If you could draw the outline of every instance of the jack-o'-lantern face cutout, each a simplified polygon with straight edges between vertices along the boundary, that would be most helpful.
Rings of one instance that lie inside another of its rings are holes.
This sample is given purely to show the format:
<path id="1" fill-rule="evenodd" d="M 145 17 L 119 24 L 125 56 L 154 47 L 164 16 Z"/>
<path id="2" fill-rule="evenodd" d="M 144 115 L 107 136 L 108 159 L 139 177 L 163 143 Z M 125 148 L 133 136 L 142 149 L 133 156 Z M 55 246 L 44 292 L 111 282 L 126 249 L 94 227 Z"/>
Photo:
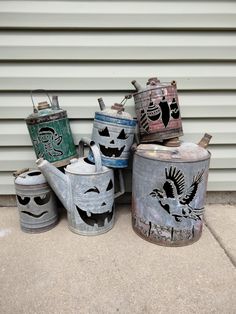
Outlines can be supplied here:
<path id="1" fill-rule="evenodd" d="M 120 157 L 123 152 L 125 148 L 125 142 L 128 138 L 130 136 L 126 133 L 124 129 L 122 129 L 118 135 L 110 130 L 110 132 L 107 126 L 103 130 L 98 130 L 99 138 L 99 147 L 102 154 L 107 157 Z"/>
<path id="2" fill-rule="evenodd" d="M 40 218 L 48 213 L 48 210 L 43 210 L 46 209 L 44 205 L 47 207 L 48 202 L 49 204 L 51 194 L 49 193 L 45 193 L 45 194 L 37 196 L 23 196 L 17 195 L 17 200 L 20 207 L 21 208 L 20 213 L 27 216 L 34 218 Z"/>
<path id="3" fill-rule="evenodd" d="M 110 223 L 113 217 L 114 207 L 113 209 L 114 193 L 114 185 L 112 179 L 111 178 L 107 184 L 104 187 L 102 183 L 97 186 L 93 186 L 85 189 L 83 193 L 83 199 L 76 206 L 77 211 L 82 221 L 87 225 L 94 227 L 103 227 Z"/>

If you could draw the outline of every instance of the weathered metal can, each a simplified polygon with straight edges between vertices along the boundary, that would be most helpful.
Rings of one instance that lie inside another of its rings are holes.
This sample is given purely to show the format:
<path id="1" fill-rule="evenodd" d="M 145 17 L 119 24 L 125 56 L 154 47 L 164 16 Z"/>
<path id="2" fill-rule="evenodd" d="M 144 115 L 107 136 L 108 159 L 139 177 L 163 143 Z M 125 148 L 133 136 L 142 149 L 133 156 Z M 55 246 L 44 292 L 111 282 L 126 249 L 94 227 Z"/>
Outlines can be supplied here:
<path id="1" fill-rule="evenodd" d="M 140 236 L 145 239 L 156 244 L 167 246 L 181 246 L 193 243 L 199 239 L 202 232 L 204 207 L 207 184 L 210 154 L 205 148 L 200 146 L 202 142 L 199 145 L 191 143 L 183 143 L 178 147 L 167 147 L 155 144 L 140 144 L 136 149 L 134 156 L 133 166 L 132 213 L 132 223 L 134 231 Z"/>
<path id="2" fill-rule="evenodd" d="M 69 122 L 67 115 L 67 112 L 59 107 L 57 96 L 53 96 L 51 100 L 47 93 L 46 94 L 48 97 L 50 104 L 47 102 L 42 102 L 37 105 L 37 109 L 34 103 L 33 94 L 31 94 L 33 104 L 34 112 L 26 118 L 26 122 L 31 139 L 37 158 L 43 158 L 54 164 L 57 167 L 61 167 L 67 165 L 72 158 L 77 156 L 76 150 L 73 139 Z"/>
<path id="3" fill-rule="evenodd" d="M 92 135 L 92 139 L 100 149 L 102 161 L 102 164 L 108 167 L 115 168 L 124 168 L 128 166 L 129 159 L 130 155 L 130 150 L 133 143 L 134 135 L 137 122 L 132 118 L 130 114 L 124 111 L 124 104 L 115 104 L 110 108 L 106 110 L 102 98 L 100 98 L 99 101 L 101 111 L 95 113 L 95 117 L 93 127 Z M 90 151 L 88 158 L 91 161 L 93 161 L 93 157 Z"/>
<path id="4" fill-rule="evenodd" d="M 81 235 L 98 235 L 108 231 L 114 226 L 114 198 L 124 193 L 124 189 L 120 192 L 114 193 L 114 171 L 102 165 L 101 160 L 100 151 L 92 140 L 84 138 L 79 143 L 79 158 L 72 159 L 70 163 L 65 169 L 65 175 L 46 160 L 40 159 L 36 161 L 37 165 L 44 175 L 52 188 L 58 196 L 67 211 L 69 229 L 74 232 Z M 88 159 L 84 157 L 84 153 L 83 144 L 89 145 L 94 156 L 95 164 L 91 163 Z"/>
<path id="5" fill-rule="evenodd" d="M 162 83 L 156 78 L 149 78 L 146 88 L 142 88 L 135 80 L 131 83 L 136 87 L 136 91 L 133 95 L 135 103 L 135 109 L 139 125 L 140 141 L 141 143 L 160 142 L 181 136 L 183 135 L 182 124 L 176 85 L 175 81 L 168 83 Z M 177 143 L 172 146 L 179 146 L 179 141 Z"/>
<path id="6" fill-rule="evenodd" d="M 59 217 L 57 207 L 57 199 L 54 193 L 50 187 L 42 174 L 39 170 L 29 170 L 14 173 L 15 177 L 15 187 L 17 204 L 19 212 L 20 220 L 20 224 L 22 231 L 30 233 L 38 233 L 46 231 L 52 228 L 57 224 Z"/>

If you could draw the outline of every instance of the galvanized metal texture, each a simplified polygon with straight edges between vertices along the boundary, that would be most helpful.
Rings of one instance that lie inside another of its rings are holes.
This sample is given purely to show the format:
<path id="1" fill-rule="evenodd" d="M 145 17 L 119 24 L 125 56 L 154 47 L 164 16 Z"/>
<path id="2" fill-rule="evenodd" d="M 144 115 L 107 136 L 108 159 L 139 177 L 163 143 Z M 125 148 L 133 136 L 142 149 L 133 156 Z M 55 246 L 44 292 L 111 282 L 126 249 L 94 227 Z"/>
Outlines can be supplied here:
<path id="1" fill-rule="evenodd" d="M 95 165 L 88 161 L 87 158 L 81 157 L 78 159 L 73 159 L 71 164 L 65 168 L 65 175 L 45 160 L 40 159 L 36 162 L 39 168 L 44 174 L 52 188 L 58 196 L 67 210 L 69 228 L 74 232 L 83 235 L 98 235 L 106 232 L 112 228 L 114 223 L 115 210 L 114 207 L 114 174 L 112 169 L 102 166 L 101 161 L 100 153 L 94 142 L 88 139 L 82 139 L 80 142 L 79 147 L 85 143 L 91 147 L 91 150 L 94 155 Z M 82 150 L 80 148 L 80 155 Z"/>
<path id="2" fill-rule="evenodd" d="M 147 83 L 147 88 L 142 88 L 135 80 L 131 82 L 136 88 L 137 92 L 133 94 L 135 105 L 135 109 L 139 125 L 140 139 L 141 142 L 156 142 L 154 141 L 162 142 L 168 139 L 178 137 L 183 135 L 182 125 L 179 106 L 179 103 L 175 80 L 170 83 L 162 83 L 156 78 L 150 78 Z"/>
<path id="3" fill-rule="evenodd" d="M 21 172 L 21 170 L 15 180 L 15 186 L 17 206 L 18 206 L 20 219 L 20 224 L 22 231 L 30 233 L 38 233 L 46 231 L 54 227 L 58 223 L 59 217 L 57 207 L 57 201 L 56 197 L 54 193 L 39 170 L 32 170 L 25 172 Z"/>
<path id="4" fill-rule="evenodd" d="M 143 144 L 138 146 L 134 155 L 133 166 L 132 197 L 132 225 L 135 232 L 143 238 L 156 244 L 168 246 L 181 246 L 190 244 L 196 241 L 200 238 L 202 231 L 204 207 L 208 176 L 210 153 L 198 145 L 185 143 L 178 148 L 164 147 L 160 145 L 148 145 Z M 188 155 L 188 147 L 190 148 L 191 154 Z M 145 146 L 147 146 L 147 151 L 145 151 Z"/>

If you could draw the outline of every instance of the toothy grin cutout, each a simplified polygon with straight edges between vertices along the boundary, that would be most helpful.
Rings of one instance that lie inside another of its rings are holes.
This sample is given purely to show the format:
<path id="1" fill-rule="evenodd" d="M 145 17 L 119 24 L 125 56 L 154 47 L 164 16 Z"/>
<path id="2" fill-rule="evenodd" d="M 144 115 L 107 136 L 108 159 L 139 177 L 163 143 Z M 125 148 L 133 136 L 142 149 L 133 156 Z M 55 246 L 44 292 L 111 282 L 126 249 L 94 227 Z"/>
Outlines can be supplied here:
<path id="1" fill-rule="evenodd" d="M 99 144 L 100 150 L 103 155 L 109 157 L 120 157 L 120 156 L 124 150 L 125 146 L 125 145 L 119 149 L 118 148 L 106 147 L 103 145 Z"/>
<path id="2" fill-rule="evenodd" d="M 112 207 L 111 210 L 103 213 L 93 213 L 81 210 L 76 204 L 76 208 L 81 219 L 88 225 L 93 226 L 97 225 L 99 227 L 103 227 L 107 224 L 112 220 L 114 210 L 112 205 Z"/>

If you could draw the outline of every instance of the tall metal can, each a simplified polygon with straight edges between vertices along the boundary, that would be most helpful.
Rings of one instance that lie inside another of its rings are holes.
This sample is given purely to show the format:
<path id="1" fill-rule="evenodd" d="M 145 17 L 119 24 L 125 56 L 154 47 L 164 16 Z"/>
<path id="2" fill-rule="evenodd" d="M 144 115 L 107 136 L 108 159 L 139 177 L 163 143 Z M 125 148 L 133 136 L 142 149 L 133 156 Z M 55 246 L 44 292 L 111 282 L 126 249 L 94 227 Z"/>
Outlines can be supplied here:
<path id="1" fill-rule="evenodd" d="M 19 211 L 20 220 L 20 224 L 22 231 L 29 233 L 38 233 L 46 231 L 54 227 L 57 223 L 59 218 L 58 214 L 57 205 L 57 199 L 54 193 L 48 184 L 46 180 L 42 174 L 39 170 L 29 170 L 25 169 L 14 173 L 15 179 L 15 187 L 17 204 Z"/>
<path id="2" fill-rule="evenodd" d="M 124 168 L 128 166 L 129 159 L 130 155 L 131 145 L 132 147 L 137 121 L 132 118 L 130 114 L 124 111 L 124 101 L 132 96 L 128 95 L 124 99 L 120 104 L 116 103 L 110 108 L 106 108 L 102 98 L 98 99 L 101 111 L 95 113 L 92 135 L 92 139 L 100 149 L 102 161 L 102 164 L 108 167 L 115 168 Z M 90 161 L 93 161 L 93 156 L 90 151 L 90 153 L 88 157 Z"/>
<path id="3" fill-rule="evenodd" d="M 26 118 L 26 122 L 31 139 L 37 158 L 43 158 L 54 164 L 57 167 L 61 167 L 67 165 L 71 159 L 77 156 L 75 144 L 74 143 L 70 126 L 66 111 L 60 108 L 59 105 L 57 96 L 52 96 L 52 101 L 47 93 L 49 104 L 47 101 L 41 102 L 36 106 L 33 97 L 34 90 L 31 95 L 33 106 L 33 113 Z"/>
<path id="4" fill-rule="evenodd" d="M 133 95 L 135 103 L 135 109 L 139 125 L 140 143 L 161 142 L 168 140 L 170 146 L 178 146 L 180 142 L 176 139 L 171 141 L 170 140 L 183 135 L 182 125 L 176 84 L 175 80 L 170 83 L 162 83 L 156 78 L 149 78 L 146 88 L 142 88 L 138 82 L 134 80 L 132 82 L 136 89 L 136 91 Z"/>
<path id="5" fill-rule="evenodd" d="M 193 243 L 199 239 L 202 232 L 204 207 L 207 184 L 210 157 L 210 153 L 203 147 L 210 140 L 210 136 L 206 135 L 204 139 L 198 145 L 193 143 L 183 143 L 178 147 L 166 147 L 162 145 L 152 144 L 140 144 L 136 149 L 134 156 L 133 166 L 132 213 L 132 223 L 134 231 L 143 238 L 149 241 L 160 245 L 171 246 L 181 246 Z"/>

